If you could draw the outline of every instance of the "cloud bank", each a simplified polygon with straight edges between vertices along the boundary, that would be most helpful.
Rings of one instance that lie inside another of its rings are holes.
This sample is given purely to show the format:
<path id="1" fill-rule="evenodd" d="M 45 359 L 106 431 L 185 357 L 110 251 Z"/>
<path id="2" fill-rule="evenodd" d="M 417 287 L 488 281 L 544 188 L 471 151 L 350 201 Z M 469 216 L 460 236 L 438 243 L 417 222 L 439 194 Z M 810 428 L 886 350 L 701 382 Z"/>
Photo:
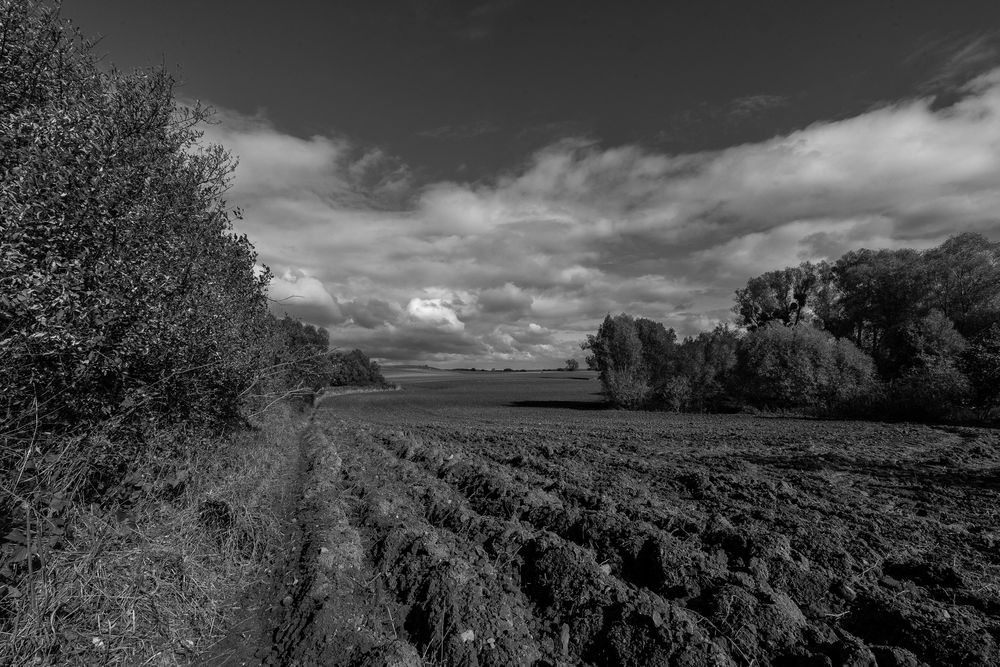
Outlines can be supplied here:
<path id="1" fill-rule="evenodd" d="M 441 182 L 417 186 L 406 166 L 377 149 L 365 150 L 342 138 L 319 136 L 303 139 L 280 132 L 265 119 L 223 112 L 205 138 L 230 148 L 241 160 L 229 199 L 247 211 L 241 230 L 248 233 L 276 277 L 270 290 L 276 308 L 328 328 L 336 346 L 361 348 L 380 359 L 458 366 L 536 367 L 554 365 L 571 356 L 582 357 L 578 344 L 607 313 L 625 312 L 657 319 L 687 335 L 729 318 L 733 291 L 757 273 L 802 261 L 834 258 L 853 248 L 930 247 L 961 231 L 979 231 L 995 239 L 1000 235 L 1000 69 L 966 83 L 953 105 L 939 109 L 932 98 L 908 100 L 836 122 L 821 122 L 768 141 L 695 154 L 661 154 L 635 146 L 604 148 L 583 139 L 565 139 L 537 152 L 521 168 L 484 183 Z"/>

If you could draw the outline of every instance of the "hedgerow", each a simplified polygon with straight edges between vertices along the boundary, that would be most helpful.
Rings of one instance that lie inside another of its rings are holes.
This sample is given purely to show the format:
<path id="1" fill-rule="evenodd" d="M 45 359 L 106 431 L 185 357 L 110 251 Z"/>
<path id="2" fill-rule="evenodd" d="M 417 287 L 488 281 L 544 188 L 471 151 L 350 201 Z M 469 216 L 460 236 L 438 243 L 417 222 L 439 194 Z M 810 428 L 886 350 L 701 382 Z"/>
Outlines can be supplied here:
<path id="1" fill-rule="evenodd" d="M 54 433 L 112 419 L 123 426 L 151 416 L 223 424 L 237 416 L 240 396 L 254 383 L 260 366 L 266 321 L 266 274 L 254 275 L 255 253 L 246 237 L 233 234 L 232 221 L 239 214 L 228 209 L 223 198 L 235 162 L 219 147 L 202 147 L 198 127 L 209 116 L 204 108 L 183 106 L 174 99 L 174 79 L 161 69 L 126 74 L 98 70 L 90 46 L 51 9 L 24 2 L 0 1 L 3 38 L 0 48 L 0 233 L 0 413 L 7 425 L 6 436 L 17 440 L 33 430 Z"/>

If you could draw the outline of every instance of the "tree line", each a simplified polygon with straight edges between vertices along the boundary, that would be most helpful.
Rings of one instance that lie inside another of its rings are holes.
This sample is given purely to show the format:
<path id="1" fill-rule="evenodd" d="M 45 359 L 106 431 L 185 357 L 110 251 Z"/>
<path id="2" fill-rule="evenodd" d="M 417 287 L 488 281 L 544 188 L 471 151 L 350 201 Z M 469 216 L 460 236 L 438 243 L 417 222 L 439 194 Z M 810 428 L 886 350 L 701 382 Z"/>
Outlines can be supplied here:
<path id="1" fill-rule="evenodd" d="M 648 319 L 622 315 L 606 317 L 600 328 L 583 343 L 589 366 L 599 371 L 606 398 L 617 407 L 699 411 L 737 410 L 746 407 L 789 410 L 821 414 L 927 419 L 990 418 L 1000 401 L 1000 246 L 977 233 L 963 233 L 929 250 L 856 250 L 832 262 L 807 262 L 751 278 L 735 295 L 736 326 L 724 325 L 678 342 L 675 331 Z"/>

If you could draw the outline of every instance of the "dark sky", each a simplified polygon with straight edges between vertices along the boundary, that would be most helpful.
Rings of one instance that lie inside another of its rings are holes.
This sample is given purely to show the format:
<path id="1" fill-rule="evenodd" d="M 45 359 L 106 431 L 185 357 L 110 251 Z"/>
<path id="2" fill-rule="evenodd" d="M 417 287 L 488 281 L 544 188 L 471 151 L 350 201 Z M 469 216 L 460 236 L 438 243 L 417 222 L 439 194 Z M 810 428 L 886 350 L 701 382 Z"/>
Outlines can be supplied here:
<path id="1" fill-rule="evenodd" d="M 182 72 L 185 93 L 248 114 L 263 109 L 278 128 L 296 135 L 340 133 L 398 156 L 425 179 L 484 177 L 519 164 L 529 153 L 563 136 L 587 136 L 606 146 L 635 143 L 677 153 L 761 140 L 821 120 L 849 117 L 874 105 L 932 87 L 955 53 L 1000 27 L 1000 2 L 959 1 L 769 2 L 534 0 L 498 0 L 491 2 L 417 0 L 390 2 L 375 0 L 308 1 L 66 0 L 64 11 L 90 34 L 102 34 L 109 59 L 124 68 L 164 62 Z"/>
<path id="2" fill-rule="evenodd" d="M 543 0 L 448 1 L 64 0 L 64 13 L 90 35 L 106 35 L 98 50 L 123 69 L 162 63 L 182 76 L 181 98 L 208 101 L 220 112 L 204 138 L 229 148 L 240 160 L 229 199 L 247 212 L 238 229 L 248 234 L 274 275 L 270 290 L 276 308 L 328 328 L 335 346 L 363 349 L 382 361 L 432 363 L 444 366 L 551 367 L 581 353 L 579 343 L 609 313 L 625 312 L 659 320 L 686 336 L 732 319 L 733 292 L 754 275 L 806 261 L 832 260 L 856 248 L 930 248 L 956 233 L 973 230 L 1000 241 L 1000 1 L 730 2 Z"/>

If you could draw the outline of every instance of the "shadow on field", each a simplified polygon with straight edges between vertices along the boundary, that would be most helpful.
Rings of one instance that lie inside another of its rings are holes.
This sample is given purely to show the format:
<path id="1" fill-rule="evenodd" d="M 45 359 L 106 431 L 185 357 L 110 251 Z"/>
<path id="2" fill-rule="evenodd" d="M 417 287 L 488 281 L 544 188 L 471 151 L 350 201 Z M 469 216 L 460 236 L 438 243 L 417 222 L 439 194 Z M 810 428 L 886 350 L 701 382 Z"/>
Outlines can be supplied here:
<path id="1" fill-rule="evenodd" d="M 603 410 L 608 409 L 607 403 L 592 401 L 574 401 L 552 400 L 522 400 L 512 402 L 507 405 L 511 407 L 530 408 L 550 408 L 593 411 L 594 410 Z"/>

